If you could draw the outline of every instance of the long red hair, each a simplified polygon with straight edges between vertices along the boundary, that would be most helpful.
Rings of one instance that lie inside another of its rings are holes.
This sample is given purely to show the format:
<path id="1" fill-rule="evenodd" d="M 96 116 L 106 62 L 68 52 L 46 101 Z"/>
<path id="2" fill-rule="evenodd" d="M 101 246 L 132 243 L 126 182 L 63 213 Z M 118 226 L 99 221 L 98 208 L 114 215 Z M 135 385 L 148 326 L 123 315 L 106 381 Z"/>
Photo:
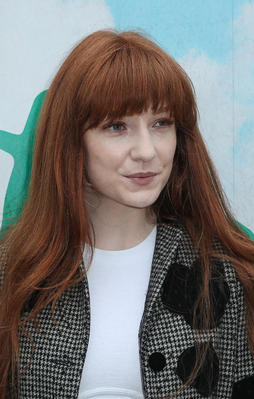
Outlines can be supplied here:
<path id="1" fill-rule="evenodd" d="M 243 285 L 246 301 L 247 327 L 250 347 L 254 353 L 254 244 L 239 229 L 226 204 L 221 187 L 197 126 L 197 110 L 193 88 L 190 80 L 179 64 L 151 40 L 138 33 L 132 32 L 98 31 L 85 38 L 70 54 L 59 70 L 50 87 L 43 105 L 37 130 L 31 183 L 25 207 L 17 223 L 5 237 L 2 243 L 2 255 L 1 266 L 4 276 L 0 301 L 1 310 L 0 315 L 1 334 L 0 339 L 0 398 L 7 398 L 10 369 L 14 380 L 25 370 L 19 370 L 18 360 L 19 354 L 19 330 L 25 328 L 22 312 L 32 294 L 37 293 L 35 306 L 29 316 L 36 323 L 36 316 L 47 304 L 52 303 L 52 314 L 54 305 L 61 294 L 80 279 L 79 265 L 82 258 L 82 244 L 87 243 L 93 246 L 93 229 L 84 191 L 89 184 L 86 179 L 86 161 L 82 138 L 85 124 L 89 123 L 89 127 L 96 127 L 105 119 L 112 121 L 126 115 L 140 114 L 151 106 L 155 111 L 164 106 L 174 118 L 177 130 L 177 147 L 171 176 L 165 188 L 153 206 L 153 210 L 159 218 L 177 221 L 186 227 L 203 260 L 203 289 L 198 300 L 203 312 L 204 327 L 208 325 L 210 258 L 216 255 L 212 246 L 213 238 L 218 238 L 226 250 Z"/>

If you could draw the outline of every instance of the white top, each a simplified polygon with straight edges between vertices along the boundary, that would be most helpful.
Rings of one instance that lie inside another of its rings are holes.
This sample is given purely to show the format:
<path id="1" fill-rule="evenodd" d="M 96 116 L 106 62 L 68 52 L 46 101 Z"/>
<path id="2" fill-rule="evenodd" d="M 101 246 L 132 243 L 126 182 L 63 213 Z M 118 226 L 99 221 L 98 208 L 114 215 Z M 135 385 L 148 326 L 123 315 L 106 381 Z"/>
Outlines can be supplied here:
<path id="1" fill-rule="evenodd" d="M 130 249 L 118 251 L 108 251 L 95 249 L 93 261 L 88 271 L 88 280 L 90 296 L 91 312 L 90 338 L 82 375 L 78 399 L 92 397 L 98 399 L 123 399 L 132 398 L 143 399 L 141 380 L 139 355 L 138 334 L 147 292 L 156 237 L 156 226 L 149 236 L 140 244 Z"/>

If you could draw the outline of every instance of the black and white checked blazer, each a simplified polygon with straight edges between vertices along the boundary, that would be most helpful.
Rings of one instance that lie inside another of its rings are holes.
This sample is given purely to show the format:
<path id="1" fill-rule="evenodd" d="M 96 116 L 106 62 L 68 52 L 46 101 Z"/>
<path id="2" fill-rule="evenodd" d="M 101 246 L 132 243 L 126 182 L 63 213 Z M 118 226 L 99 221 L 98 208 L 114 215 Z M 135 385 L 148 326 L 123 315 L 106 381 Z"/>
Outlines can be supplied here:
<path id="1" fill-rule="evenodd" d="M 185 352 L 194 347 L 194 332 L 191 326 L 182 315 L 171 311 L 162 301 L 163 284 L 170 268 L 177 262 L 190 270 L 197 256 L 193 251 L 188 235 L 182 228 L 167 224 L 159 224 L 150 280 L 144 312 L 141 322 L 139 336 L 141 371 L 144 397 L 148 399 L 164 398 L 179 390 L 183 386 L 182 375 L 179 378 L 180 360 Z M 67 290 L 60 298 L 55 307 L 55 317 L 57 324 L 53 321 L 50 305 L 38 315 L 38 330 L 35 329 L 32 322 L 28 322 L 26 326 L 34 342 L 32 361 L 21 378 L 20 391 L 20 399 L 73 399 L 78 397 L 79 386 L 89 338 L 90 309 L 88 284 L 86 278 L 79 283 Z M 226 281 L 230 292 L 230 296 L 218 326 L 210 330 L 212 347 L 218 363 L 216 367 L 208 361 L 205 367 L 212 368 L 212 374 L 218 370 L 219 374 L 212 391 L 202 390 L 207 375 L 204 371 L 204 378 L 176 394 L 177 399 L 200 399 L 204 397 L 225 399 L 227 398 L 240 399 L 254 398 L 254 361 L 247 344 L 245 333 L 244 306 L 243 290 L 229 261 L 223 261 Z M 20 332 L 20 361 L 21 369 L 25 369 L 29 363 L 32 352 L 30 341 L 24 334 Z M 207 336 L 201 334 L 201 341 L 207 341 Z"/>

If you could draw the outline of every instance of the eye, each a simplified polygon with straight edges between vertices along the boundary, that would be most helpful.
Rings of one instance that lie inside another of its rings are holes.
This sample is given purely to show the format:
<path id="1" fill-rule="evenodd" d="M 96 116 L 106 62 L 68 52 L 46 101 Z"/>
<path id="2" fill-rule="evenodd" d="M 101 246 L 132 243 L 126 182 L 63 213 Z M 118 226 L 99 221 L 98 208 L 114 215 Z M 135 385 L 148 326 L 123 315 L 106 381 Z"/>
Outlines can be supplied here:
<path id="1" fill-rule="evenodd" d="M 174 121 L 172 120 L 174 119 L 170 119 L 166 118 L 167 119 L 162 119 L 155 122 L 154 125 L 156 127 L 163 127 L 167 126 L 172 125 Z"/>
<path id="2" fill-rule="evenodd" d="M 105 125 L 105 129 L 113 131 L 119 131 L 124 129 L 124 128 L 123 124 L 119 123 L 113 123 L 112 125 L 106 126 Z"/>

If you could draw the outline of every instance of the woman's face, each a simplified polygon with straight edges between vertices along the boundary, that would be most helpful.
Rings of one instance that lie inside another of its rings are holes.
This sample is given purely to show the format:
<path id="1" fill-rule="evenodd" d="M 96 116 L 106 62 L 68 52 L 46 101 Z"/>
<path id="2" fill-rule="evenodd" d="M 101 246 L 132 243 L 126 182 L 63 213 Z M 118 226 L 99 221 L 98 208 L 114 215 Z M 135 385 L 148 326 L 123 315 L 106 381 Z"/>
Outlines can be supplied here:
<path id="1" fill-rule="evenodd" d="M 83 137 L 86 153 L 88 179 L 100 197 L 100 205 L 112 206 L 121 205 L 127 207 L 146 208 L 153 204 L 166 184 L 171 172 L 176 146 L 176 131 L 174 122 L 168 113 L 162 111 L 154 114 L 150 108 L 149 111 L 139 115 L 124 117 L 111 123 L 104 121 L 96 128 L 87 130 Z"/>

